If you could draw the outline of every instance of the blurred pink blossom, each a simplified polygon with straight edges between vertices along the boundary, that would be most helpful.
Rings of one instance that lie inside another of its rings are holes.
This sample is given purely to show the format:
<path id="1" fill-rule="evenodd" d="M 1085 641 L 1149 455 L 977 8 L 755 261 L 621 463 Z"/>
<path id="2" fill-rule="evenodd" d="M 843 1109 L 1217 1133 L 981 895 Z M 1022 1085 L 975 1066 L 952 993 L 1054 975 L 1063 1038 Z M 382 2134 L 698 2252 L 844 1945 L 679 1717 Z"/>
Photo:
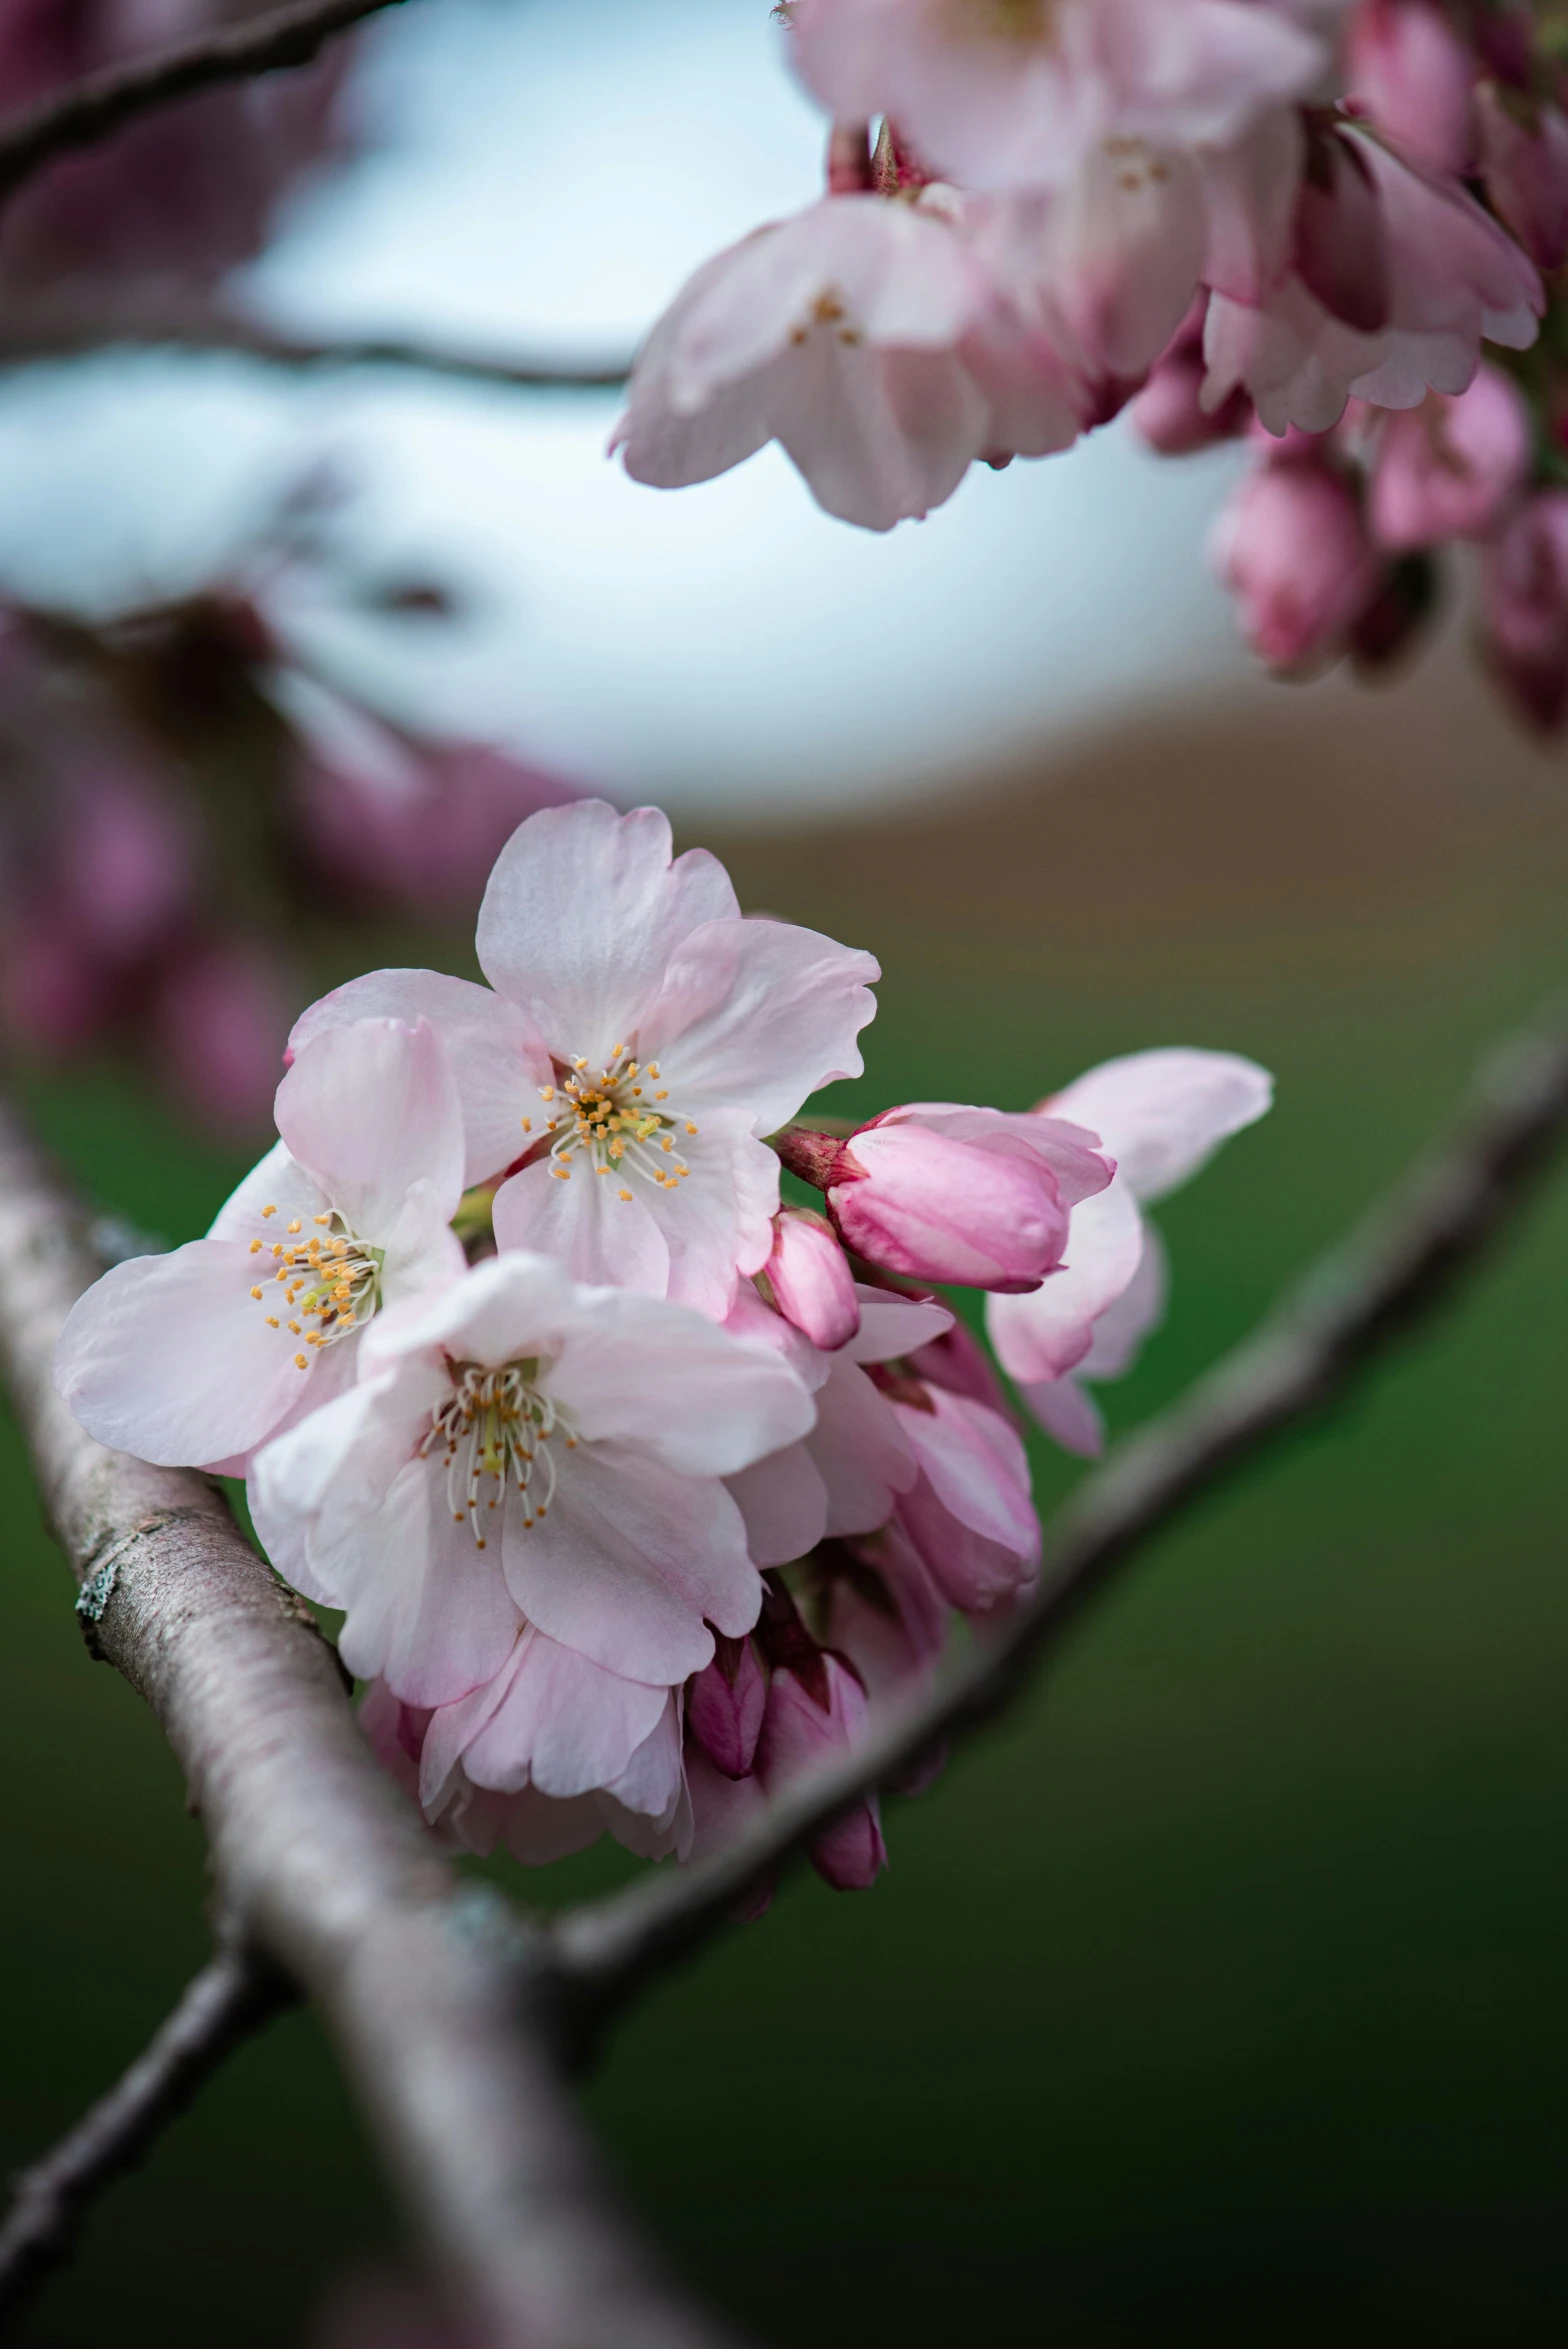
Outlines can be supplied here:
<path id="1" fill-rule="evenodd" d="M 1378 437 L 1370 488 L 1369 516 L 1374 537 L 1381 546 L 1394 551 L 1435 546 L 1447 540 L 1489 536 L 1525 482 L 1532 455 L 1531 423 L 1525 400 L 1514 382 L 1495 368 L 1482 367 L 1469 390 L 1453 398 L 1430 392 L 1420 407 L 1386 417 Z"/>
<path id="2" fill-rule="evenodd" d="M 1474 101 L 1476 65 L 1474 54 L 1460 37 L 1442 0 L 1358 0 L 1349 23 L 1346 60 L 1348 94 L 1369 119 L 1417 162 L 1440 174 L 1463 175 L 1471 165 L 1475 136 Z"/>
<path id="3" fill-rule="evenodd" d="M 1483 653 L 1493 674 L 1520 715 L 1541 733 L 1558 734 L 1568 718 L 1568 490 L 1553 488 L 1531 497 L 1496 543 L 1485 550 L 1481 571 L 1480 624 Z"/>
<path id="4" fill-rule="evenodd" d="M 1290 459 L 1263 464 L 1244 481 L 1221 516 L 1211 539 L 1211 555 L 1222 580 L 1235 599 L 1239 624 L 1257 655 L 1278 670 L 1295 673 L 1334 655 L 1378 586 L 1380 573 L 1355 490 L 1343 472 L 1327 461 Z"/>
<path id="5" fill-rule="evenodd" d="M 1538 101 L 1497 83 L 1483 83 L 1478 96 L 1481 172 L 1489 199 L 1500 218 L 1513 231 L 1532 260 L 1544 271 L 1557 271 L 1568 254 L 1568 119 L 1556 104 Z"/>

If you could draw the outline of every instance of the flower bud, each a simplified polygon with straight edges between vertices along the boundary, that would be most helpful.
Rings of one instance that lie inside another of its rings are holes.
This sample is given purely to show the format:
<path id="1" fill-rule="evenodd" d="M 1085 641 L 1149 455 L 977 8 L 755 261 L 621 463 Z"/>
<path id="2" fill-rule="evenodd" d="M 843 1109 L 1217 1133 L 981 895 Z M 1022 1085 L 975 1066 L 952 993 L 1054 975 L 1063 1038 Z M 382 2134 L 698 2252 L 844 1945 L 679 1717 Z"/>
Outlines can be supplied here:
<path id="1" fill-rule="evenodd" d="M 1484 559 L 1481 574 L 1482 649 L 1494 676 L 1521 716 L 1544 733 L 1558 733 L 1568 715 L 1568 490 L 1554 489 L 1533 497 Z"/>
<path id="2" fill-rule="evenodd" d="M 1210 550 L 1224 584 L 1237 599 L 1239 625 L 1259 656 L 1276 669 L 1294 672 L 1334 654 L 1378 585 L 1378 572 L 1355 495 L 1346 478 L 1323 462 L 1267 463 L 1244 483 L 1218 522 Z"/>
<path id="3" fill-rule="evenodd" d="M 1568 255 L 1568 120 L 1554 104 L 1538 105 L 1522 93 L 1484 82 L 1477 97 L 1481 173 L 1491 205 L 1540 269 L 1554 272 Z"/>
<path id="4" fill-rule="evenodd" d="M 920 1282 L 958 1282 L 990 1290 L 1013 1291 L 1034 1288 L 1061 1260 L 1068 1229 L 1068 1209 L 1051 1166 L 1017 1143 L 1002 1113 L 970 1112 L 970 1130 L 959 1135 L 902 1109 L 857 1132 L 836 1159 L 826 1197 L 844 1243 L 870 1263 Z"/>
<path id="5" fill-rule="evenodd" d="M 688 1733 L 727 1779 L 740 1779 L 751 1775 L 767 1697 L 767 1675 L 751 1639 L 716 1635 L 714 1660 L 688 1684 L 686 1719 Z"/>
<path id="6" fill-rule="evenodd" d="M 824 1351 L 833 1351 L 855 1336 L 861 1322 L 853 1274 L 828 1220 L 813 1211 L 786 1206 L 775 1219 L 774 1245 L 765 1272 L 775 1302 L 784 1318 Z"/>
<path id="7" fill-rule="evenodd" d="M 1452 26 L 1439 0 L 1361 0 L 1350 25 L 1347 48 L 1348 94 L 1381 130 L 1428 170 L 1445 175 L 1463 175 L 1470 163 L 1474 139 L 1475 58 Z"/>
<path id="8" fill-rule="evenodd" d="M 756 1759 L 757 1774 L 769 1796 L 802 1773 L 842 1759 L 864 1740 L 868 1721 L 865 1689 L 847 1661 L 812 1638 L 780 1578 L 769 1573 L 757 1636 L 773 1668 Z M 811 1842 L 810 1857 L 819 1874 L 835 1889 L 864 1889 L 872 1883 L 886 1860 L 875 1795 L 857 1804 Z"/>
<path id="9" fill-rule="evenodd" d="M 1482 366 L 1468 390 L 1454 397 L 1429 392 L 1421 406 L 1388 415 L 1379 438 L 1370 495 L 1369 518 L 1376 542 L 1393 551 L 1430 547 L 1453 538 L 1481 538 L 1489 535 L 1525 480 L 1531 453 L 1530 420 L 1523 397 L 1512 379 L 1494 367 Z"/>

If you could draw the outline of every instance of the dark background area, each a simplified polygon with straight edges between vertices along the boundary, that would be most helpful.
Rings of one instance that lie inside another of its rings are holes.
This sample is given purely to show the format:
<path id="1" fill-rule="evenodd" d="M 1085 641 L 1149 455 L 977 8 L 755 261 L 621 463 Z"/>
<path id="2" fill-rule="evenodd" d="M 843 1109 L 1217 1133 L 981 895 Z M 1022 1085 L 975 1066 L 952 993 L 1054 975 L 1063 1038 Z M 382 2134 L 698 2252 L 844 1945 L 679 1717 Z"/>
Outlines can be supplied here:
<path id="1" fill-rule="evenodd" d="M 611 2043 L 586 2099 L 630 2191 L 694 2277 L 780 2345 L 1048 2337 L 1068 2349 L 1150 2344 L 1555 2344 L 1568 2328 L 1568 1972 L 1565 1489 L 1568 1189 L 1545 1196 L 1462 1302 L 1335 1412 L 1255 1463 L 1143 1558 L 1016 1717 L 963 1752 L 924 1799 L 890 1806 L 891 1872 L 870 1896 L 834 1897 L 808 1878 L 649 1999 Z M 1342 1228 L 1458 1097 L 1481 1044 L 1565 983 L 1568 786 L 1559 766 L 1476 757 L 1463 710 L 1321 699 L 1109 743 L 1046 776 L 1017 773 L 946 807 L 837 829 L 719 838 L 745 901 L 874 948 L 886 967 L 862 1097 L 1031 1101 L 1107 1053 L 1176 1041 L 1249 1051 L 1278 1071 L 1279 1109 L 1159 1215 L 1175 1259 L 1174 1315 L 1130 1381 L 1102 1391 L 1119 1426 L 1144 1416 L 1245 1330 L 1281 1282 Z M 0 1950 L 0 2163 L 38 2152 L 135 2052 L 204 1954 L 202 1841 L 158 1729 L 125 1685 L 89 1661 L 13 1435 L 3 1449 L 0 1754 L 9 1801 Z M 344 2275 L 388 2256 L 395 2224 L 319 2031 L 294 2015 L 244 2051 L 93 2220 L 81 2258 L 40 2300 L 19 2337 L 33 2349 L 252 2349 L 327 2336 L 307 2314 Z M 238 1168 L 187 1140 L 123 1080 L 97 1075 L 35 1090 L 42 1124 L 97 1200 L 174 1242 L 200 1232 Z M 624 1870 L 613 1851 L 508 1885 L 528 1898 L 574 1897 Z M 1065 1493 L 1077 1470 L 1040 1447 L 1041 1499 Z"/>

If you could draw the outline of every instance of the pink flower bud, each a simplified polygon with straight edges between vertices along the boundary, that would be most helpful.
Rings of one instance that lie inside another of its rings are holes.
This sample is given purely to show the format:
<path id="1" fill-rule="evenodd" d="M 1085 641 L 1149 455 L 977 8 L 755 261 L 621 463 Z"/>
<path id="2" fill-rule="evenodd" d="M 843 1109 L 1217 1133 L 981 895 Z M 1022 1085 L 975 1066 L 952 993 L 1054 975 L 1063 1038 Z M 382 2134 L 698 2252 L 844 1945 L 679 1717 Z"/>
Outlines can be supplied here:
<path id="1" fill-rule="evenodd" d="M 776 1218 L 773 1250 L 764 1272 L 780 1313 L 823 1351 L 832 1351 L 846 1343 L 860 1328 L 860 1312 L 853 1275 L 830 1224 L 814 1211 L 785 1206 Z"/>
<path id="2" fill-rule="evenodd" d="M 687 1730 L 725 1777 L 737 1780 L 751 1775 L 767 1697 L 767 1675 L 751 1639 L 716 1635 L 714 1660 L 691 1680 L 688 1690 L 686 1716 Z"/>
<path id="3" fill-rule="evenodd" d="M 827 1195 L 831 1213 L 847 1246 L 874 1265 L 921 1282 L 957 1282 L 1003 1293 L 1032 1289 L 1061 1261 L 1072 1203 L 1105 1187 L 1111 1166 L 1089 1147 L 1093 1138 L 1057 1121 L 1013 1117 L 998 1111 L 931 1106 L 893 1110 L 853 1135 L 833 1164 Z"/>
<path id="4" fill-rule="evenodd" d="M 1363 334 L 1377 333 L 1387 324 L 1390 306 L 1390 256 L 1376 181 L 1356 144 L 1332 131 L 1320 131 L 1309 137 L 1305 172 L 1297 202 L 1294 263 L 1301 280 L 1329 313 Z"/>
<path id="5" fill-rule="evenodd" d="M 1258 655 L 1277 670 L 1294 671 L 1338 652 L 1349 629 L 1378 586 L 1378 571 L 1353 489 L 1343 476 L 1322 463 L 1265 464 L 1246 481 L 1221 517 L 1211 540 L 1211 553 L 1223 582 L 1237 599 L 1239 624 Z"/>
<path id="6" fill-rule="evenodd" d="M 1540 269 L 1556 270 L 1568 255 L 1568 120 L 1554 104 L 1537 105 L 1521 92 L 1484 82 L 1477 95 L 1481 173 L 1491 205 Z"/>
<path id="7" fill-rule="evenodd" d="M 1454 30 L 1439 0 L 1361 0 L 1350 26 L 1347 55 L 1348 92 L 1377 127 L 1426 168 L 1443 175 L 1463 175 L 1470 162 L 1474 140 L 1475 57 Z"/>
<path id="8" fill-rule="evenodd" d="M 1544 733 L 1557 733 L 1568 716 L 1568 490 L 1553 489 L 1531 499 L 1495 546 L 1487 550 L 1481 573 L 1482 647 L 1494 676 L 1521 715 Z"/>
<path id="9" fill-rule="evenodd" d="M 1207 372 L 1202 350 L 1202 325 L 1206 296 L 1196 312 L 1196 334 L 1183 328 L 1154 366 L 1145 385 L 1131 402 L 1129 414 L 1142 438 L 1159 453 L 1170 456 L 1188 455 L 1239 435 L 1251 421 L 1253 410 L 1247 394 L 1238 387 L 1229 393 L 1213 412 L 1205 411 L 1200 397 Z"/>
<path id="10" fill-rule="evenodd" d="M 991 1408 L 945 1390 L 906 1387 L 895 1392 L 894 1407 L 922 1472 L 915 1486 L 897 1500 L 895 1523 L 947 1602 L 971 1614 L 1020 1596 L 1034 1581 L 1041 1547 L 1040 1525 L 1032 1503 L 1030 1473 L 1023 1445 L 1010 1420 Z"/>
<path id="11" fill-rule="evenodd" d="M 1495 368 L 1483 365 L 1468 391 L 1453 397 L 1430 392 L 1420 407 L 1389 414 L 1379 439 L 1370 495 L 1370 520 L 1377 543 L 1394 551 L 1433 546 L 1453 538 L 1480 538 L 1489 535 L 1524 482 L 1531 457 L 1530 419 L 1523 397 L 1514 382 Z"/>
<path id="12" fill-rule="evenodd" d="M 844 1758 L 865 1738 L 868 1702 L 860 1680 L 842 1657 L 819 1646 L 802 1622 L 790 1596 L 776 1574 L 769 1574 L 758 1635 L 773 1670 L 756 1758 L 757 1775 L 769 1795 L 798 1775 Z M 868 1888 L 886 1860 L 875 1796 L 858 1804 L 813 1841 L 809 1854 L 819 1874 L 836 1890 Z"/>

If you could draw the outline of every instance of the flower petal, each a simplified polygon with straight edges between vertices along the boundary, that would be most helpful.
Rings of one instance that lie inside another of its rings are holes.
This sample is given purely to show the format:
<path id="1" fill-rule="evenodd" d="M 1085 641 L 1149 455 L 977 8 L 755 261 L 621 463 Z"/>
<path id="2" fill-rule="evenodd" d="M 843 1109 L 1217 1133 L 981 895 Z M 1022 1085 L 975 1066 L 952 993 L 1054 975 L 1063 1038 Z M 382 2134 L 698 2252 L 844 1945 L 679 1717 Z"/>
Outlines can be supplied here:
<path id="1" fill-rule="evenodd" d="M 506 1512 L 505 1553 L 508 1584 L 525 1615 L 553 1637 L 632 1679 L 675 1684 L 706 1665 L 714 1651 L 705 1619 L 733 1637 L 750 1630 L 760 1607 L 762 1584 L 747 1555 L 741 1513 L 721 1484 L 680 1477 L 644 1455 L 609 1444 L 583 1445 L 568 1457 L 547 1516 L 525 1529 L 517 1503 Z"/>
<path id="2" fill-rule="evenodd" d="M 446 1225 L 455 1213 L 464 1187 L 464 1127 L 456 1082 L 437 1029 L 423 1016 L 413 1027 L 392 1018 L 367 1019 L 327 1029 L 300 1047 L 277 1092 L 278 1131 L 297 1162 L 310 1173 L 355 1233 L 383 1246 L 405 1223 Z M 408 1219 L 410 1189 L 423 1184 L 420 1213 Z"/>
<path id="3" fill-rule="evenodd" d="M 775 1452 L 725 1480 L 744 1518 L 748 1552 L 758 1568 L 781 1567 L 806 1555 L 826 1535 L 828 1519 L 828 1496 L 824 1478 L 805 1443 L 798 1443 Z"/>
<path id="4" fill-rule="evenodd" d="M 1082 1362 L 1090 1348 L 1097 1319 L 1134 1279 L 1143 1250 L 1143 1224 L 1131 1189 L 1118 1179 L 1108 1190 L 1074 1208 L 1070 1221 L 1065 1264 L 1032 1293 L 989 1296 L 986 1301 L 986 1330 L 1003 1368 L 1017 1381 L 1028 1383 L 1057 1377 Z"/>
<path id="5" fill-rule="evenodd" d="M 1041 1108 L 1093 1127 L 1117 1162 L 1120 1179 L 1142 1203 L 1162 1198 L 1197 1173 L 1225 1139 L 1261 1118 L 1272 1104 L 1273 1081 L 1268 1071 L 1238 1055 L 1187 1048 L 1166 1048 L 1119 1057 L 1092 1069 Z"/>
<path id="6" fill-rule="evenodd" d="M 611 1283 L 655 1297 L 664 1297 L 669 1284 L 670 1251 L 644 1186 L 619 1183 L 612 1175 L 597 1177 L 582 1157 L 564 1181 L 549 1161 L 537 1162 L 513 1175 L 495 1195 L 491 1216 L 500 1249 L 533 1251 L 555 1258 L 574 1279 L 590 1283 Z"/>
<path id="7" fill-rule="evenodd" d="M 475 1783 L 511 1793 L 530 1783 L 547 1795 L 561 1800 L 610 1784 L 629 1768 L 638 1749 L 659 1725 L 668 1704 L 669 1689 L 633 1682 L 606 1670 L 533 1628 L 519 1642 L 504 1696 L 463 1750 L 464 1767 Z"/>
<path id="8" fill-rule="evenodd" d="M 531 1120 L 536 1135 L 541 1129 L 538 1088 L 550 1082 L 552 1070 L 548 1053 L 536 1031 L 516 1006 L 479 985 L 444 974 L 414 969 L 388 969 L 369 974 L 329 993 L 303 1013 L 292 1033 L 289 1046 L 296 1053 L 325 1030 L 369 1017 L 392 1017 L 412 1026 L 426 1017 L 444 1042 L 462 1104 L 467 1144 L 464 1182 L 473 1185 L 510 1167 L 530 1142 L 523 1120 Z"/>
<path id="9" fill-rule="evenodd" d="M 863 1073 L 863 1062 L 855 1039 L 877 1010 L 869 988 L 881 975 L 874 957 L 804 928 L 771 919 L 713 921 L 687 936 L 672 955 L 656 995 L 643 1014 L 638 1041 L 643 1060 L 657 1060 L 674 1101 L 698 1114 L 707 1106 L 741 1106 L 750 1111 L 760 1132 L 769 1132 L 795 1115 L 808 1096 L 826 1082 Z"/>
<path id="10" fill-rule="evenodd" d="M 482 903 L 477 932 L 478 959 L 492 985 L 517 1005 L 559 1058 L 584 1057 L 595 1069 L 607 1061 L 615 1044 L 631 1042 L 673 952 L 690 932 L 708 921 L 737 915 L 738 907 L 724 868 L 707 852 L 692 850 L 673 861 L 669 821 L 659 810 L 644 808 L 623 816 L 602 801 L 585 801 L 537 813 L 517 829 L 496 863 Z"/>

